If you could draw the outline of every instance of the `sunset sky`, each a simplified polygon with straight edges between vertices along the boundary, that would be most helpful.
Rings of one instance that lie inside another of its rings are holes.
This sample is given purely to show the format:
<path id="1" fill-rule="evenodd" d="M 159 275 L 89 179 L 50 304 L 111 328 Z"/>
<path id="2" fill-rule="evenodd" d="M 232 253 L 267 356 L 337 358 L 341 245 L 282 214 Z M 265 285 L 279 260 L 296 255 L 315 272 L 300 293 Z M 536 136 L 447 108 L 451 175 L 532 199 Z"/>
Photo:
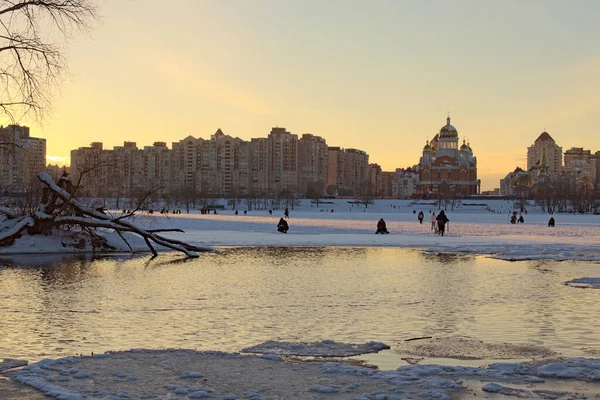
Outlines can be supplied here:
<path id="1" fill-rule="evenodd" d="M 49 162 L 65 160 L 72 149 L 100 140 L 108 149 L 127 140 L 137 142 L 139 148 L 157 141 L 175 142 L 189 135 L 207 138 L 219 128 L 228 134 L 245 139 L 267 136 L 272 126 L 283 126 L 295 134 L 311 133 L 325 137 L 329 145 L 367 150 L 371 160 L 388 170 L 417 164 L 426 139 L 432 137 L 444 125 L 448 110 L 461 139 L 468 138 L 476 156 L 483 190 L 499 187 L 499 179 L 517 166 L 526 167 L 526 150 L 545 128 L 564 150 L 574 146 L 600 151 L 600 1 L 459 1 L 215 0 L 132 1 L 104 0 L 99 1 L 101 18 L 89 35 L 77 36 L 69 48 L 68 59 L 71 77 L 55 95 L 54 108 L 42 124 L 20 121 L 32 127 L 32 136 L 46 138 Z"/>

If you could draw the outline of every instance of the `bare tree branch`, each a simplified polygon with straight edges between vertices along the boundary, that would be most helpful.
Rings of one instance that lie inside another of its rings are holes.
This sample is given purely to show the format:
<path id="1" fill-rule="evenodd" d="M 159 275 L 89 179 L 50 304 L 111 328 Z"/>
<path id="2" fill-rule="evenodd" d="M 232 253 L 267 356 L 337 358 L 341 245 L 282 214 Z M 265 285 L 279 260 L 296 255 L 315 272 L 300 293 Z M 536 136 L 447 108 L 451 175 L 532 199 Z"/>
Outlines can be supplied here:
<path id="1" fill-rule="evenodd" d="M 67 70 L 64 49 L 71 34 L 76 31 L 85 32 L 89 30 L 91 22 L 97 19 L 98 15 L 94 0 L 0 0 L 0 110 L 14 123 L 29 113 L 33 113 L 36 119 L 42 119 L 45 111 L 50 109 L 52 94 L 62 80 Z M 63 37 L 63 44 L 52 39 L 53 34 L 52 30 L 58 31 Z"/>

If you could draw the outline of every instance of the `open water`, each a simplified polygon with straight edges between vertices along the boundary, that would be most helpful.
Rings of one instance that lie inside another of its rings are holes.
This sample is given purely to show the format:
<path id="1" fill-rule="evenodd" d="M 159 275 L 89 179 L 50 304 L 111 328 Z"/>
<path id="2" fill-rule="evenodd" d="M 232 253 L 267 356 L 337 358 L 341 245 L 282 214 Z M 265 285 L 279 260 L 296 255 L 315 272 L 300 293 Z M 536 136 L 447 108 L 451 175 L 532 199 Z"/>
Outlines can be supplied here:
<path id="1" fill-rule="evenodd" d="M 153 259 L 147 256 L 98 258 L 94 259 L 37 255 L 17 258 L 0 258 L 0 357 L 24 358 L 32 361 L 43 358 L 137 348 L 187 348 L 234 351 L 269 340 L 294 341 L 332 340 L 357 343 L 374 340 L 393 345 L 409 338 L 436 335 L 463 335 L 487 342 L 532 343 L 550 348 L 566 356 L 589 355 L 600 351 L 600 290 L 575 288 L 564 285 L 565 281 L 582 276 L 600 276 L 600 264 L 576 262 L 508 262 L 477 256 L 430 254 L 415 250 L 391 248 L 226 248 L 193 260 L 183 259 L 177 254 L 166 254 Z"/>

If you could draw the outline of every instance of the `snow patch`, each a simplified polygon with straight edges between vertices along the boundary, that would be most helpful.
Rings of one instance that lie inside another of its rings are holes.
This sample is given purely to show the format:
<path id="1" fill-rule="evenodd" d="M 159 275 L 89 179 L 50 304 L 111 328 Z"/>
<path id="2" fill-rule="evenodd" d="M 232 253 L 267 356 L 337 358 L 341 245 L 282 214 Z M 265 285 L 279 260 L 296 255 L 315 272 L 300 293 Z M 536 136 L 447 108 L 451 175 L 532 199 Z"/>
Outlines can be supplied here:
<path id="1" fill-rule="evenodd" d="M 363 344 L 355 344 L 345 343 L 328 340 L 313 342 L 284 342 L 271 340 L 260 344 L 242 349 L 243 353 L 260 353 L 282 355 L 307 356 L 320 357 L 348 357 L 363 354 L 372 353 L 376 353 L 384 349 L 389 349 L 390 347 L 384 343 L 371 341 Z"/>
<path id="2" fill-rule="evenodd" d="M 426 339 L 401 342 L 397 347 L 393 348 L 393 352 L 403 355 L 408 355 L 435 358 L 449 358 L 467 360 L 485 359 L 490 360 L 517 359 L 530 359 L 555 356 L 556 353 L 546 348 L 531 344 L 523 344 L 519 345 L 508 343 L 488 343 L 470 338 L 459 336 L 451 336 L 447 337 L 442 336 Z M 501 368 L 498 363 L 496 368 Z"/>
<path id="3" fill-rule="evenodd" d="M 600 289 L 600 278 L 588 277 L 584 277 L 582 278 L 578 278 L 565 282 L 565 286 L 566 285 L 578 288 L 587 288 Z"/>

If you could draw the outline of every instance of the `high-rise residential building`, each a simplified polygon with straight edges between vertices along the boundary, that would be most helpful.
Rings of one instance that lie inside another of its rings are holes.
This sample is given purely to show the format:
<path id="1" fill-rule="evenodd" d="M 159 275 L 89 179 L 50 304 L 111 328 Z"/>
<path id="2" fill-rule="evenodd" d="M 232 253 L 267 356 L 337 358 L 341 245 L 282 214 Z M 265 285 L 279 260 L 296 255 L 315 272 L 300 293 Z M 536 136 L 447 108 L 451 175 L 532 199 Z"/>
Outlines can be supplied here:
<path id="1" fill-rule="evenodd" d="M 288 191 L 294 193 L 298 193 L 298 136 L 287 131 L 282 127 L 273 127 L 268 137 L 269 143 L 269 156 L 270 168 L 269 187 L 271 193 L 280 193 L 283 191 Z"/>
<path id="2" fill-rule="evenodd" d="M 396 197 L 394 188 L 396 180 L 396 171 L 382 171 L 381 178 L 382 183 L 381 184 L 381 195 L 386 198 Z"/>
<path id="3" fill-rule="evenodd" d="M 590 186 L 593 186 L 597 178 L 598 160 L 596 154 L 592 154 L 591 150 L 585 150 L 579 147 L 572 147 L 572 148 L 564 152 L 564 168 L 565 172 L 572 174 L 580 179 L 587 179 Z"/>
<path id="4" fill-rule="evenodd" d="M 17 125 L 10 125 L 0 128 L 0 190 L 21 190 L 26 189 L 37 183 L 37 175 L 41 172 L 45 170 L 46 162 L 46 139 L 31 137 L 29 127 Z"/>
<path id="5" fill-rule="evenodd" d="M 250 194 L 257 195 L 265 195 L 269 193 L 270 162 L 269 161 L 269 142 L 268 138 L 252 138 L 248 146 L 249 186 L 248 190 Z"/>
<path id="6" fill-rule="evenodd" d="M 328 149 L 328 159 L 327 182 L 327 186 L 328 194 L 333 195 L 336 193 L 341 194 L 344 188 L 345 159 L 345 154 L 343 149 L 339 147 L 330 147 Z"/>
<path id="7" fill-rule="evenodd" d="M 364 193 L 368 189 L 369 181 L 368 183 L 367 169 L 369 158 L 368 154 L 364 151 L 356 149 L 345 149 L 344 187 L 354 196 Z"/>
<path id="8" fill-rule="evenodd" d="M 244 166 L 246 171 L 241 173 L 240 162 L 240 152 L 246 149 L 241 139 L 232 137 L 223 133 L 219 128 L 216 133 L 212 135 L 210 140 L 203 143 L 202 177 L 208 181 L 209 189 L 209 193 L 217 194 L 223 196 L 235 196 L 247 193 L 247 162 Z M 207 171 L 203 170 L 205 165 L 209 166 Z"/>
<path id="9" fill-rule="evenodd" d="M 545 131 L 541 133 L 532 146 L 528 147 L 527 152 L 527 170 L 530 170 L 540 162 L 542 156 L 542 152 L 545 151 L 546 158 L 548 163 L 549 173 L 551 176 L 555 176 L 559 175 L 562 164 L 562 147 L 558 146 L 548 132 Z"/>
<path id="10" fill-rule="evenodd" d="M 426 142 L 419 164 L 419 193 L 435 193 L 455 195 L 465 195 L 480 194 L 480 181 L 477 177 L 477 161 L 470 146 L 463 139 L 463 143 L 459 148 L 458 144 L 459 140 L 456 128 L 450 124 L 450 117 L 448 117 L 445 124 L 430 142 Z"/>
<path id="11" fill-rule="evenodd" d="M 115 167 L 113 166 L 112 151 L 107 151 L 103 150 L 103 143 L 99 142 L 92 142 L 89 147 L 82 147 L 71 151 L 70 179 L 77 187 L 77 194 L 85 196 L 119 196 L 113 175 Z"/>
<path id="12" fill-rule="evenodd" d="M 321 195 L 325 194 L 327 182 L 328 164 L 328 147 L 324 138 L 310 134 L 303 134 L 298 143 L 298 192 L 305 195 L 309 190 L 315 190 Z"/>
<path id="13" fill-rule="evenodd" d="M 150 190 L 157 191 L 161 194 L 171 193 L 173 189 L 171 177 L 172 173 L 171 168 L 172 163 L 171 156 L 172 153 L 167 146 L 165 142 L 154 142 L 152 146 L 144 146 L 142 153 L 143 171 L 143 180 L 145 189 Z"/>
<path id="14" fill-rule="evenodd" d="M 210 164 L 203 165 L 203 144 L 205 140 L 201 138 L 197 139 L 190 135 L 178 142 L 172 142 L 172 152 L 174 153 L 172 157 L 171 174 L 173 180 L 177 182 L 177 189 L 171 193 L 194 193 L 206 190 L 207 183 L 203 182 L 201 174 L 201 169 L 210 169 Z"/>
<path id="15" fill-rule="evenodd" d="M 382 171 L 381 166 L 375 163 L 367 164 L 366 179 L 366 183 L 371 186 L 367 188 L 367 192 L 362 194 L 366 194 L 377 197 L 382 196 L 382 183 L 383 185 L 382 176 Z"/>

